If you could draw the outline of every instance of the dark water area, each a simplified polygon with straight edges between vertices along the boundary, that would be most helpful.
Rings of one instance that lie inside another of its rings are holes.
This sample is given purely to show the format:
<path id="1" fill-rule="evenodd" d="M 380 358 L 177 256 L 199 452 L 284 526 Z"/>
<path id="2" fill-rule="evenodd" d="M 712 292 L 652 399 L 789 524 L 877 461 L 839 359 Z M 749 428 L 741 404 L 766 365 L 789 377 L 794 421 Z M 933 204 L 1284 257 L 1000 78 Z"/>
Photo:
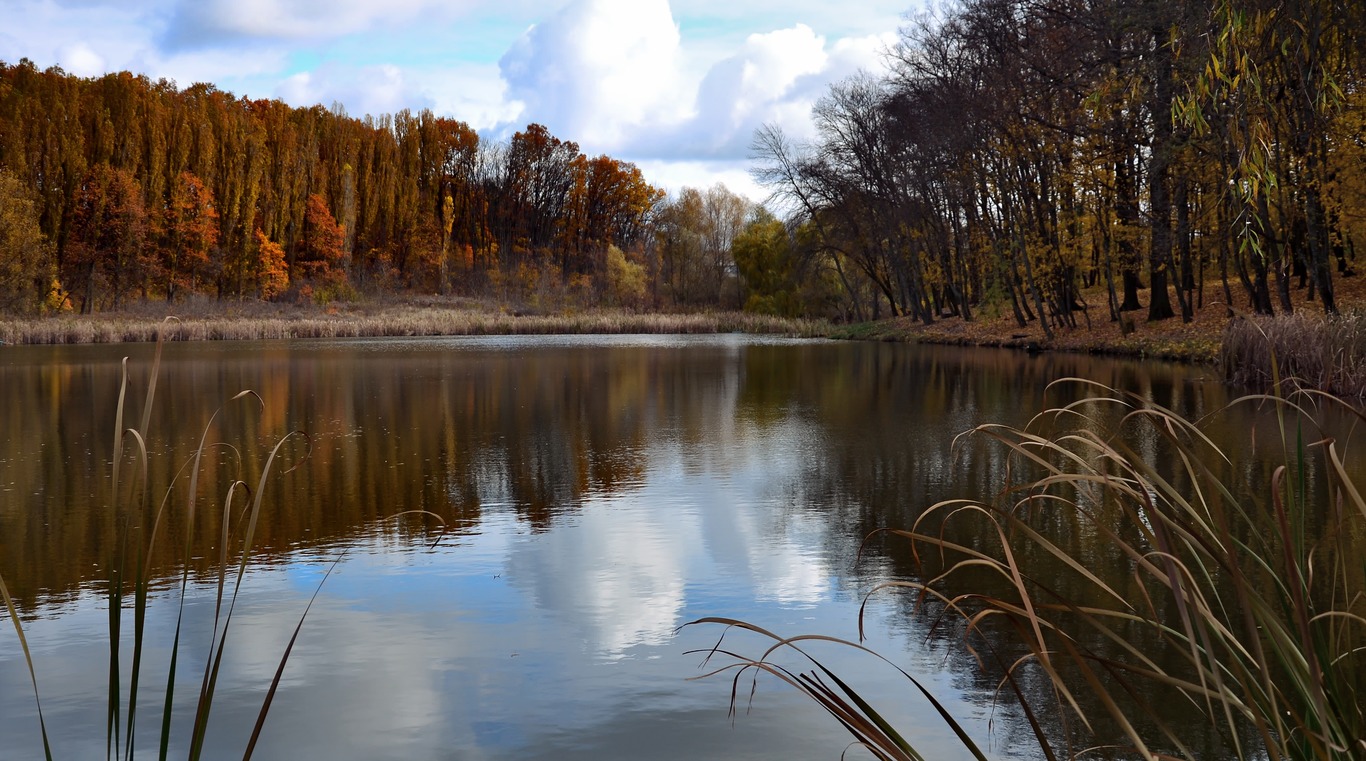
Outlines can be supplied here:
<path id="1" fill-rule="evenodd" d="M 171 744 L 184 749 L 200 667 L 209 643 L 224 494 L 238 477 L 254 487 L 272 447 L 285 440 L 262 495 L 264 506 L 211 721 L 208 758 L 240 757 L 267 686 L 295 624 L 330 564 L 337 561 L 302 629 L 255 757 L 301 759 L 532 759 L 838 758 L 849 742 L 834 721 L 772 680 L 762 680 L 751 708 L 729 720 L 730 678 L 689 681 L 720 629 L 678 626 L 705 615 L 743 618 L 785 635 L 817 632 L 856 640 L 858 605 L 880 581 L 915 578 L 920 569 L 903 540 L 865 537 L 880 528 L 909 528 L 928 506 L 950 498 L 990 499 L 1010 475 L 1004 452 L 958 434 L 987 422 L 1023 427 L 1041 410 L 1088 394 L 1079 384 L 1048 385 L 1072 376 L 1126 391 L 1204 422 L 1206 433 L 1238 455 L 1232 469 L 1252 493 L 1271 476 L 1263 449 L 1277 447 L 1275 415 L 1248 403 L 1220 412 L 1235 396 L 1205 368 L 1000 351 L 721 336 L 624 336 L 168 344 L 146 437 L 154 507 L 170 491 L 161 529 L 148 560 L 154 582 L 147 626 L 146 702 L 159 706 L 180 597 L 190 459 L 205 437 L 182 639 L 182 697 Z M 144 538 L 151 516 L 115 508 L 110 475 L 122 357 L 130 357 L 125 426 L 139 426 L 153 346 L 7 347 L 0 351 L 0 572 L 16 600 L 35 657 L 45 717 L 60 758 L 96 757 L 104 748 L 108 581 L 123 534 Z M 868 645 L 925 681 L 996 757 L 1028 757 L 1014 710 L 996 700 L 995 687 L 905 596 L 878 594 L 868 608 Z M 875 661 L 832 647 L 828 657 L 883 701 L 929 758 L 967 757 L 905 681 Z M 0 625 L 0 759 L 41 757 L 41 740 L 22 653 L 7 616 Z M 1083 553 L 1096 569 L 1126 572 L 1105 546 Z M 1136 450 L 1160 461 L 1160 439 L 1137 434 Z M 149 711 L 138 744 L 152 748 L 156 731 Z"/>

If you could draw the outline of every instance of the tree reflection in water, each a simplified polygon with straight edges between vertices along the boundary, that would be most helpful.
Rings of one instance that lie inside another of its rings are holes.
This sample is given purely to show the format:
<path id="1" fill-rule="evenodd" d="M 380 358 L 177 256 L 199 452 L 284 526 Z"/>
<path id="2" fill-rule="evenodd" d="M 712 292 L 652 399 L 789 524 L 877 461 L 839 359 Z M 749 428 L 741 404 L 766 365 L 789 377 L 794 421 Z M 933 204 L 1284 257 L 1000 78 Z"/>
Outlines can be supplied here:
<path id="1" fill-rule="evenodd" d="M 789 606 L 813 605 L 834 590 L 856 597 L 883 579 L 913 579 L 918 571 L 907 542 L 878 535 L 859 553 L 864 537 L 880 529 L 910 527 L 928 506 L 948 498 L 989 499 L 1010 475 L 1005 451 L 971 438 L 954 447 L 956 435 L 986 421 L 1021 427 L 1048 404 L 1064 404 L 1081 391 L 1050 382 L 1077 376 L 1129 391 L 1191 417 L 1207 416 L 1226 405 L 1230 393 L 1199 369 L 1073 356 L 1034 357 L 1005 351 L 710 337 L 547 338 L 172 344 L 167 349 L 149 443 L 154 455 L 188 451 L 214 407 L 246 387 L 265 400 L 264 413 L 235 408 L 223 416 L 214 439 L 262 444 L 296 428 L 310 435 L 312 453 L 304 466 L 272 481 L 265 499 L 275 510 L 259 529 L 260 564 L 281 564 L 331 548 L 405 540 L 429 527 L 384 519 L 407 509 L 440 514 L 458 547 L 511 520 L 541 543 L 508 550 L 507 570 L 515 587 L 608 655 L 667 640 L 690 601 L 692 555 L 704 549 L 747 595 Z M 151 354 L 151 347 L 13 347 L 0 362 L 0 489 L 0 570 L 25 612 L 54 610 L 104 574 L 95 551 L 115 536 L 115 517 L 102 509 L 121 355 Z M 1233 469 L 1247 489 L 1270 478 L 1269 466 L 1247 442 L 1269 443 L 1273 421 L 1248 405 L 1208 418 L 1209 435 L 1245 455 Z M 1084 527 L 1057 516 L 1049 529 L 1073 537 L 1089 568 L 1124 582 L 1127 562 Z M 906 598 L 892 596 L 883 624 L 917 642 L 927 635 L 927 618 Z M 949 669 L 963 690 L 991 694 L 996 681 L 964 658 Z M 167 484 L 185 457 L 153 456 L 152 484 Z M 174 574 L 177 551 L 171 547 L 149 561 L 163 578 Z M 207 575 L 212 554 L 207 536 L 197 538 L 195 573 Z M 614 574 L 569 579 L 563 567 L 591 568 L 614 563 Z M 203 475 L 205 493 L 221 493 L 228 472 L 213 467 Z M 247 472 L 258 472 L 266 446 L 242 446 Z M 1160 440 L 1137 438 L 1141 456 L 1162 463 Z M 764 502 L 764 512 L 728 504 L 742 496 Z M 959 633 L 945 625 L 931 635 L 949 641 Z"/>

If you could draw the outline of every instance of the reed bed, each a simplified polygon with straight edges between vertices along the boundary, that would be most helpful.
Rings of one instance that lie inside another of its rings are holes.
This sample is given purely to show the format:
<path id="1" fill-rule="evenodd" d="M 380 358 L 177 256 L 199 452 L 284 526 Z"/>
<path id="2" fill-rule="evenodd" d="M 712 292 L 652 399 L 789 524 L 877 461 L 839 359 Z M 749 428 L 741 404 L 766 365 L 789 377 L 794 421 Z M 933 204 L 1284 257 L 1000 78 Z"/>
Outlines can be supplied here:
<path id="1" fill-rule="evenodd" d="M 828 335 L 830 328 L 826 323 L 736 312 L 715 312 L 688 314 L 655 314 L 612 311 L 538 315 L 521 315 L 492 311 L 430 307 L 392 307 L 372 313 L 340 313 L 333 315 L 230 316 L 184 317 L 168 328 L 159 318 L 132 315 L 66 316 L 35 320 L 0 320 L 0 344 L 69 344 L 147 342 L 164 333 L 166 340 L 245 340 L 317 338 L 573 334 L 686 334 L 743 333 L 788 335 L 810 337 Z"/>
<path id="2" fill-rule="evenodd" d="M 1287 398 L 1248 396 L 1233 404 L 1275 404 L 1280 422 L 1276 448 L 1282 455 L 1259 491 L 1235 487 L 1234 461 L 1202 432 L 1201 425 L 1140 398 L 1075 379 L 1100 394 L 1039 415 L 1024 429 L 985 424 L 963 435 L 1005 449 L 1010 474 L 990 501 L 949 501 L 931 506 L 911 527 L 887 532 L 910 541 L 923 568 L 917 579 L 882 583 L 869 596 L 909 591 L 917 609 L 939 632 L 952 632 L 1013 700 L 1044 758 L 1091 757 L 1281 759 L 1336 761 L 1366 758 L 1366 509 L 1361 489 L 1340 456 L 1347 444 L 1315 431 L 1312 421 L 1327 408 L 1360 422 L 1366 415 L 1321 392 L 1298 392 Z M 808 654 L 812 637 L 787 638 L 738 621 L 703 619 L 727 627 L 707 660 L 726 659 L 713 673 L 733 673 L 732 706 L 743 692 L 741 677 L 775 674 L 819 703 L 875 758 L 901 761 L 922 758 L 877 709 Z M 737 629 L 764 635 L 770 644 L 751 655 L 732 645 Z M 949 725 L 975 758 L 984 756 L 947 714 Z M 807 659 L 804 667 L 783 665 L 794 652 Z M 1121 570 L 1102 579 L 1097 564 Z"/>
<path id="3" fill-rule="evenodd" d="M 107 551 L 110 577 L 102 584 L 108 615 L 109 656 L 106 683 L 106 758 L 126 761 L 154 754 L 164 760 L 170 752 L 177 685 L 185 685 L 187 673 L 198 684 L 185 757 L 198 760 L 205 751 L 205 738 L 233 618 L 246 577 L 269 478 L 281 466 L 288 442 L 307 439 L 298 432 L 286 434 L 273 445 L 253 485 L 240 470 L 240 454 L 235 447 L 208 438 L 223 407 L 209 416 L 198 446 L 170 484 L 149 485 L 148 445 L 143 433 L 149 428 L 162 347 L 158 342 L 138 426 L 124 413 L 131 402 L 126 357 L 115 420 L 109 492 L 99 496 L 118 517 L 122 536 Z M 157 542 L 180 543 L 183 555 L 176 585 L 176 624 L 166 674 L 156 677 L 143 668 L 145 625 L 152 580 L 147 560 Z M 182 641 L 193 556 L 192 538 L 196 531 L 216 531 L 219 550 L 210 640 L 206 652 L 192 652 Z M 55 750 L 42 709 L 41 676 L 36 668 L 19 611 L 1 576 L 0 596 L 27 665 L 45 758 L 52 761 Z M 317 593 L 316 589 L 294 628 L 267 689 L 243 754 L 244 761 L 253 755 L 291 653 Z M 222 451 L 238 455 L 225 495 L 201 495 L 200 479 Z M 224 405 L 262 404 L 260 397 L 250 390 L 237 394 Z M 159 688 L 160 705 L 149 707 L 147 678 Z M 173 535 L 167 525 L 179 524 L 182 536 Z M 323 575 L 323 582 L 333 572 L 339 556 Z M 146 742 L 149 723 L 156 741 Z M 121 658 L 131 649 L 131 664 Z"/>
<path id="4" fill-rule="evenodd" d="M 1349 398 L 1366 398 L 1366 314 L 1359 311 L 1328 318 L 1303 313 L 1274 317 L 1244 317 L 1234 320 L 1227 329 L 1222 345 L 1221 361 L 1227 380 L 1260 389 L 1270 389 L 1283 382 L 1295 387 L 1316 389 Z"/>

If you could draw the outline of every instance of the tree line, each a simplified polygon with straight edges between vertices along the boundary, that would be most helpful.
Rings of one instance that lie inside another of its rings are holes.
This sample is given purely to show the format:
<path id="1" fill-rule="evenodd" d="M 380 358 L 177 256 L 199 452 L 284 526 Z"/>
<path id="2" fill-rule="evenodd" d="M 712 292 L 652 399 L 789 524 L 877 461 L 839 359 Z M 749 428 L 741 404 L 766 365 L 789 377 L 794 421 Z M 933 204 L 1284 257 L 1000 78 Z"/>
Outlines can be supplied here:
<path id="1" fill-rule="evenodd" d="M 748 202 L 723 188 L 684 191 L 673 199 L 647 181 L 636 165 L 605 156 L 590 157 L 535 123 L 502 142 L 485 139 L 464 122 L 421 111 L 352 118 L 340 106 L 296 108 L 279 101 L 239 98 L 205 83 L 185 88 L 125 72 L 94 78 L 76 78 L 57 67 L 41 70 L 25 59 L 15 66 L 0 62 L 0 311 L 29 313 L 68 308 L 88 313 L 143 300 L 177 301 L 186 298 L 331 300 L 399 290 L 476 295 L 509 294 L 517 298 L 570 298 L 639 307 L 721 303 L 731 239 L 748 211 Z"/>
<path id="2" fill-rule="evenodd" d="M 737 265 L 746 245 L 777 266 L 755 294 L 776 310 L 812 291 L 856 319 L 901 314 L 929 323 L 949 314 L 970 319 L 978 309 L 1011 314 L 1021 327 L 1036 320 L 1046 332 L 1103 315 L 1112 321 L 1134 311 L 1151 320 L 1192 316 L 1208 302 L 1265 314 L 1292 311 L 1292 290 L 1336 313 L 1336 278 L 1353 275 L 1357 253 L 1366 242 L 1366 97 L 1362 74 L 1366 51 L 1366 6 L 1347 0 L 1225 0 L 1203 5 L 1162 0 L 965 0 L 946 11 L 910 22 L 901 31 L 886 77 L 858 76 L 833 86 L 814 109 L 816 139 L 798 143 L 772 125 L 757 132 L 753 146 L 756 175 L 788 214 L 785 225 L 759 217 L 742 233 Z"/>

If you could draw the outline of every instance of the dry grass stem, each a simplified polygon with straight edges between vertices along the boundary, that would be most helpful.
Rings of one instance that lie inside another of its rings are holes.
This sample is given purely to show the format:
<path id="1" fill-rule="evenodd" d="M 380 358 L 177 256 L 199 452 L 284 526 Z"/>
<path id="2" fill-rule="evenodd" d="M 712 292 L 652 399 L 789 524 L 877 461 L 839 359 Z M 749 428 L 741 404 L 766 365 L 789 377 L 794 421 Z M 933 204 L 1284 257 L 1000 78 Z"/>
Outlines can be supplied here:
<path id="1" fill-rule="evenodd" d="M 789 319 L 738 312 L 679 314 L 650 314 L 615 311 L 599 311 L 574 314 L 518 315 L 494 311 L 413 306 L 395 306 L 372 312 L 313 314 L 184 317 L 169 327 L 159 318 L 130 315 L 70 316 L 37 320 L 0 320 L 0 344 L 71 344 L 155 341 L 160 334 L 168 340 L 243 340 L 325 338 L 562 334 L 682 334 L 743 333 L 815 336 L 828 334 L 830 328 L 821 321 Z"/>

